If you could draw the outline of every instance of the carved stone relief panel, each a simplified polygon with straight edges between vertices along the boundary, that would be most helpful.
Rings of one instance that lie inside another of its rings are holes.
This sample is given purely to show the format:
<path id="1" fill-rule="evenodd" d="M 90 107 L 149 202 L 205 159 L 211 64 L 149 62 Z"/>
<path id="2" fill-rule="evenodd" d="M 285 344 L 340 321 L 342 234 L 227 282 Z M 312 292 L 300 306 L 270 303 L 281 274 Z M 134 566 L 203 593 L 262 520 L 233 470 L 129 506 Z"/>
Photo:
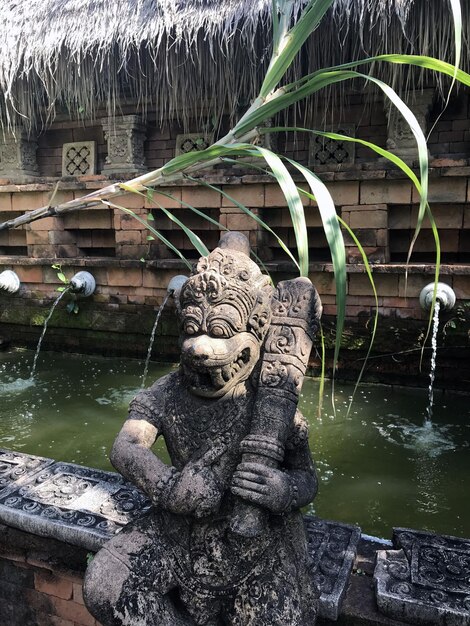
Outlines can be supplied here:
<path id="1" fill-rule="evenodd" d="M 2 137 L 0 144 L 0 177 L 11 179 L 14 182 L 26 182 L 31 178 L 39 175 L 36 159 L 37 143 L 34 137 L 29 136 L 23 129 L 15 129 L 15 132 L 6 133 Z"/>
<path id="2" fill-rule="evenodd" d="M 103 173 L 113 175 L 123 174 L 129 172 L 141 172 L 145 171 L 144 144 L 146 133 L 146 127 L 139 116 L 133 115 L 127 115 L 117 119 L 107 118 L 103 118 L 102 123 L 104 133 L 108 148 L 108 154 L 106 158 Z"/>

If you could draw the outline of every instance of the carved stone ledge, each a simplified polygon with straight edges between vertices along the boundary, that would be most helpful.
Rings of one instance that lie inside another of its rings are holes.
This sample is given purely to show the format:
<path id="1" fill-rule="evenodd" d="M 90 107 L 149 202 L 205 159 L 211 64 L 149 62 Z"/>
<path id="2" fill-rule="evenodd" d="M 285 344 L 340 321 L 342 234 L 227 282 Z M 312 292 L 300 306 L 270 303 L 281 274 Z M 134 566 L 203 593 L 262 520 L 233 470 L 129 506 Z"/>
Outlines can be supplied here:
<path id="1" fill-rule="evenodd" d="M 101 119 L 108 148 L 108 153 L 102 173 L 108 175 L 115 176 L 132 172 L 138 173 L 146 171 L 144 156 L 144 144 L 146 133 L 146 127 L 139 116 L 135 115 L 127 115 L 118 119 L 106 118 Z"/>
<path id="2" fill-rule="evenodd" d="M 374 574 L 378 609 L 387 616 L 414 624 L 449 626 L 470 626 L 470 540 L 405 529 L 394 529 L 393 542 L 395 549 L 379 551 L 377 555 L 377 564 Z"/>
<path id="3" fill-rule="evenodd" d="M 0 178 L 7 179 L 20 183 L 26 183 L 39 176 L 38 166 L 36 160 L 37 143 L 35 139 L 27 134 L 25 130 L 17 128 L 14 133 L 5 133 L 0 144 Z"/>
<path id="4" fill-rule="evenodd" d="M 127 524 L 147 511 L 150 506 L 148 499 L 137 489 L 117 474 L 45 458 L 0 449 L 0 523 L 34 534 L 55 539 L 94 551 L 100 548 Z M 312 562 L 312 573 L 320 589 L 319 615 L 327 619 L 337 620 L 346 591 L 360 536 L 360 528 L 324 520 L 305 515 L 305 524 L 308 540 L 308 547 Z"/>
<path id="5" fill-rule="evenodd" d="M 52 538 L 92 550 L 97 550 L 124 526 L 147 510 L 150 504 L 146 497 L 119 475 L 114 473 L 22 454 L 0 450 L 0 475 L 2 479 L 0 495 L 0 521 L 15 528 L 38 535 Z M 17 467 L 16 473 L 9 468 L 15 463 Z M 16 478 L 20 470 L 21 476 Z"/>
<path id="6" fill-rule="evenodd" d="M 359 527 L 325 520 L 305 515 L 304 521 L 308 540 L 308 548 L 313 564 L 313 575 L 320 591 L 319 612 L 320 617 L 331 620 L 337 620 L 341 609 L 341 605 L 347 590 L 349 579 L 357 551 L 357 547 L 361 537 L 361 531 Z"/>

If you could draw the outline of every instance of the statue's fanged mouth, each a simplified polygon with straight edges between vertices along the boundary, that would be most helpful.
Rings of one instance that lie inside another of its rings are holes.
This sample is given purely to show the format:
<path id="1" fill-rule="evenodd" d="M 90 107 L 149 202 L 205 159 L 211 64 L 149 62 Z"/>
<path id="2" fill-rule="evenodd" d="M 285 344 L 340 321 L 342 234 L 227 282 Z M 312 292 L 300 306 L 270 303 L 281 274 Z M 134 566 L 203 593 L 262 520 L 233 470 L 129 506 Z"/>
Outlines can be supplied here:
<path id="1" fill-rule="evenodd" d="M 250 347 L 246 347 L 236 354 L 236 357 L 227 363 L 222 364 L 220 360 L 216 359 L 202 363 L 196 363 L 189 359 L 183 361 L 183 370 L 188 382 L 190 386 L 198 395 L 211 396 L 215 393 L 222 396 L 221 392 L 225 392 L 235 384 L 246 379 L 251 370 L 250 360 L 251 354 Z"/>

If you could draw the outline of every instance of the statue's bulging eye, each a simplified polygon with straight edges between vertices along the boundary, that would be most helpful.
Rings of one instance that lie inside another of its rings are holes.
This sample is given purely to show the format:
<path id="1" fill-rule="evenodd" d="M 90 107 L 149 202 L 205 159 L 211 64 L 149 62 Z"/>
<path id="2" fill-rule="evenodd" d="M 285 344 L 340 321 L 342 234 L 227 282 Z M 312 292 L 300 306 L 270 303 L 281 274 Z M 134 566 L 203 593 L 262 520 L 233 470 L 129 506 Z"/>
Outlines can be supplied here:
<path id="1" fill-rule="evenodd" d="M 191 321 L 190 322 L 186 322 L 184 325 L 184 330 L 185 334 L 189 335 L 193 335 L 197 333 L 199 329 L 196 323 L 195 323 Z"/>
<path id="2" fill-rule="evenodd" d="M 220 322 L 210 324 L 209 331 L 211 335 L 217 338 L 229 338 L 233 336 L 234 332 L 232 328 L 227 324 Z"/>

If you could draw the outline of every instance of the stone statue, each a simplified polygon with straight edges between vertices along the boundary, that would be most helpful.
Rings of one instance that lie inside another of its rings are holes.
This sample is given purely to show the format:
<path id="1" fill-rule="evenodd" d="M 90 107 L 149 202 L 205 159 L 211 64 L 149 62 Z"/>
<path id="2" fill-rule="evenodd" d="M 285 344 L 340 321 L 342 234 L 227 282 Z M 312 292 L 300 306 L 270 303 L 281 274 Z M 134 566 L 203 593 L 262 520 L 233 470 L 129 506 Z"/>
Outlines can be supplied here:
<path id="1" fill-rule="evenodd" d="M 319 594 L 312 579 L 301 507 L 312 501 L 317 492 L 317 480 L 309 449 L 306 422 L 296 406 L 321 308 L 317 293 L 307 278 L 281 282 L 276 290 L 250 259 L 248 240 L 238 232 L 222 236 L 218 248 L 200 261 L 176 298 L 182 336 L 180 369 L 158 380 L 150 389 L 140 392 L 132 402 L 128 418 L 114 444 L 111 459 L 116 468 L 150 497 L 154 507 L 136 522 L 128 525 L 99 551 L 88 568 L 85 583 L 85 602 L 91 612 L 104 626 L 306 626 L 315 624 Z M 172 465 L 165 465 L 150 449 L 159 435 L 164 437 Z"/>

